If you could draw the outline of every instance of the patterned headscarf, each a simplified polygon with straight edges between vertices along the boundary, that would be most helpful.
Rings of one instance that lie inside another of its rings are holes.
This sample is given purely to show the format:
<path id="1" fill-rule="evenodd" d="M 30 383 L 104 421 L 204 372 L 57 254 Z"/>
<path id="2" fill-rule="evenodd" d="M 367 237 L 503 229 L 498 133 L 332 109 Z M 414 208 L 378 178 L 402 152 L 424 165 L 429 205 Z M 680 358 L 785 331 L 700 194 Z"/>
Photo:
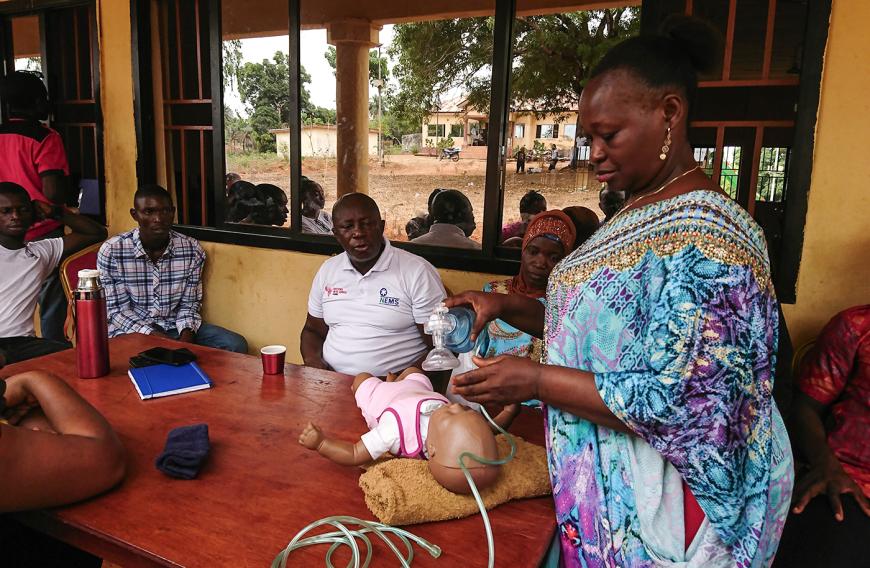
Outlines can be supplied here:
<path id="1" fill-rule="evenodd" d="M 572 221 L 566 214 L 559 210 L 551 210 L 537 215 L 529 224 L 526 230 L 522 245 L 523 252 L 531 240 L 541 236 L 562 244 L 565 254 L 571 253 L 576 237 L 576 230 Z M 510 281 L 509 292 L 532 298 L 541 298 L 545 296 L 546 290 L 534 288 L 525 281 L 522 270 Z"/>
<path id="2" fill-rule="evenodd" d="M 576 236 L 576 231 L 574 224 L 568 216 L 560 210 L 551 210 L 538 215 L 529 223 L 525 233 L 522 245 L 523 250 L 527 247 L 528 243 L 536 237 L 543 236 L 560 243 L 563 247 L 566 253 L 572 251 Z"/>

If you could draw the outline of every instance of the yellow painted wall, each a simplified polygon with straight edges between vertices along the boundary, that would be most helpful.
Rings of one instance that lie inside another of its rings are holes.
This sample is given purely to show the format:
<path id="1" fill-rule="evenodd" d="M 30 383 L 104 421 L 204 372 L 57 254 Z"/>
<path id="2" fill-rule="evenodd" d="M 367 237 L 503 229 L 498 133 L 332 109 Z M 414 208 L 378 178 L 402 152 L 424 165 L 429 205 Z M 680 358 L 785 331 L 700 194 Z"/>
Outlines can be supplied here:
<path id="1" fill-rule="evenodd" d="M 870 36 L 864 32 L 864 22 L 870 21 L 870 3 L 847 0 L 834 0 L 822 88 L 803 259 L 799 277 L 797 305 L 784 307 L 794 341 L 799 344 L 816 333 L 833 313 L 851 305 L 870 302 L 870 193 L 867 189 L 870 178 L 870 162 L 865 156 L 870 130 L 870 105 L 866 96 L 870 89 L 868 62 Z M 204 316 L 211 322 L 233 328 L 247 336 L 253 349 L 272 342 L 288 344 L 290 359 L 298 362 L 298 336 L 305 316 L 309 284 L 324 257 L 299 253 L 210 243 L 203 243 L 208 255 Z M 105 149 L 107 208 L 111 234 L 132 228 L 133 223 L 127 213 L 136 184 L 135 166 L 136 152 L 133 115 L 130 19 L 129 3 L 116 0 L 102 0 L 98 3 L 100 29 L 102 102 L 105 125 Z M 445 285 L 453 290 L 478 289 L 492 275 L 441 270 Z"/>
<path id="2" fill-rule="evenodd" d="M 100 59 L 101 99 L 104 127 L 104 165 L 107 202 L 106 209 L 110 235 L 133 228 L 134 222 L 128 213 L 137 186 L 136 165 L 137 152 L 133 103 L 130 3 L 116 0 L 99 0 L 97 6 Z"/>
<path id="3" fill-rule="evenodd" d="M 301 363 L 299 352 L 299 335 L 307 315 L 307 301 L 312 280 L 326 257 L 320 255 L 202 242 L 208 258 L 205 274 L 205 307 L 203 315 L 207 321 L 232 328 L 244 334 L 253 350 L 268 344 L 280 343 L 288 346 L 288 359 Z M 450 290 L 480 289 L 485 282 L 500 277 L 491 275 L 448 270 L 441 270 L 442 280 Z"/>
<path id="4" fill-rule="evenodd" d="M 870 161 L 867 157 L 867 149 L 870 144 L 870 61 L 870 38 L 864 27 L 870 19 L 870 1 L 834 0 L 825 61 L 816 134 L 814 163 L 809 197 L 803 254 L 799 273 L 796 305 L 783 307 L 794 343 L 800 345 L 814 336 L 833 314 L 850 306 L 870 303 Z"/>

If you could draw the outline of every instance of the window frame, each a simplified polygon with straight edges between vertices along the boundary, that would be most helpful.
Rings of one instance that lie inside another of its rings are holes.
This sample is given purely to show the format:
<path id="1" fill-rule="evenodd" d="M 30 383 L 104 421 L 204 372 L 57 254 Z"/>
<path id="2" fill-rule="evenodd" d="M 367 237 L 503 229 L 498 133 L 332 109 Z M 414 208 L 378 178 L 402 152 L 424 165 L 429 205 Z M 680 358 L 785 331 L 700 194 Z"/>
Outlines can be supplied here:
<path id="1" fill-rule="evenodd" d="M 558 123 L 536 123 L 536 140 L 555 140 L 559 138 L 559 132 Z M 542 136 L 544 127 L 548 127 L 552 129 L 551 136 Z"/>
<path id="2" fill-rule="evenodd" d="M 446 133 L 446 125 L 443 123 L 427 123 L 427 138 L 446 138 L 445 131 Z M 434 134 L 431 133 L 433 129 L 436 130 Z M 438 133 L 440 129 L 441 134 Z"/>
<path id="3" fill-rule="evenodd" d="M 289 0 L 289 50 L 291 69 L 289 82 L 291 113 L 289 124 L 290 190 L 290 227 L 241 225 L 225 222 L 223 178 L 225 167 L 223 116 L 221 5 L 220 0 L 204 0 L 210 8 L 210 52 L 211 60 L 214 185 L 213 189 L 215 221 L 214 226 L 174 225 L 179 232 L 204 241 L 328 255 L 338 254 L 343 251 L 332 235 L 315 235 L 302 232 L 299 187 L 301 181 L 300 90 L 299 72 L 300 60 L 300 16 L 301 0 Z M 495 0 L 495 20 L 493 39 L 490 115 L 487 145 L 487 158 L 481 251 L 390 241 L 394 245 L 424 257 L 437 267 L 509 275 L 516 274 L 519 268 L 519 250 L 498 246 L 501 228 L 502 183 L 506 151 L 504 130 L 507 124 L 510 51 L 516 0 Z M 137 141 L 141 148 L 155 148 L 154 141 L 152 83 L 150 74 L 134 74 L 134 113 Z M 151 26 L 160 24 L 151 21 L 150 0 L 131 0 L 131 23 L 133 27 L 133 69 L 146 70 L 151 66 Z M 140 150 L 137 171 L 139 183 L 155 183 L 158 178 L 154 156 Z"/>
<path id="4" fill-rule="evenodd" d="M 513 25 L 516 14 L 516 0 L 495 0 L 492 65 L 483 220 L 482 251 L 475 251 L 418 245 L 402 242 L 392 243 L 426 258 L 438 267 L 501 274 L 515 274 L 519 267 L 519 250 L 498 246 L 503 206 L 507 143 L 515 131 L 507 132 L 509 104 Z M 807 210 L 807 197 L 811 178 L 815 128 L 821 83 L 823 57 L 827 39 L 832 0 L 812 0 L 808 5 L 795 132 L 788 175 L 789 199 L 784 218 L 784 237 L 779 263 L 778 295 L 781 301 L 792 304 L 796 299 L 796 282 L 803 246 L 803 232 Z M 220 220 L 215 227 L 179 225 L 178 230 L 200 240 L 319 254 L 336 254 L 342 250 L 332 236 L 306 234 L 300 231 L 299 186 L 301 175 L 299 96 L 299 14 L 301 0 L 287 0 L 290 9 L 289 42 L 291 61 L 295 61 L 289 83 L 293 111 L 290 122 L 290 160 L 291 228 L 228 224 Z M 150 0 L 130 0 L 133 37 L 134 76 L 136 133 L 139 146 L 137 169 L 140 183 L 157 180 L 153 156 L 144 148 L 154 148 L 153 109 L 150 74 L 140 72 L 150 69 Z M 222 87 L 213 96 L 215 176 L 215 190 L 218 218 L 222 219 L 224 154 L 223 147 Z M 213 7 L 212 24 L 212 77 L 221 80 L 220 0 L 207 0 Z M 656 0 L 643 0 L 641 18 L 652 16 L 664 5 Z M 558 126 L 554 124 L 554 139 L 558 138 Z M 8 4 L 16 5 L 21 2 L 14 0 Z"/>

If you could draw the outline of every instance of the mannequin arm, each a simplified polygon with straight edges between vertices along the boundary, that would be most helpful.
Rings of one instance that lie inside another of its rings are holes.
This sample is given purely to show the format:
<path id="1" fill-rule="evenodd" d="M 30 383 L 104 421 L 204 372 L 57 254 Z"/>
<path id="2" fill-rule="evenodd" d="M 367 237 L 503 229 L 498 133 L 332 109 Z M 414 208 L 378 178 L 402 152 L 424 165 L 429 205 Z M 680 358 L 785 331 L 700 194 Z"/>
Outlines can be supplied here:
<path id="1" fill-rule="evenodd" d="M 321 455 L 340 465 L 351 465 L 358 466 L 374 461 L 362 441 L 353 444 L 349 442 L 326 438 L 319 427 L 309 422 L 300 436 L 299 443 L 309 449 L 315 450 Z"/>

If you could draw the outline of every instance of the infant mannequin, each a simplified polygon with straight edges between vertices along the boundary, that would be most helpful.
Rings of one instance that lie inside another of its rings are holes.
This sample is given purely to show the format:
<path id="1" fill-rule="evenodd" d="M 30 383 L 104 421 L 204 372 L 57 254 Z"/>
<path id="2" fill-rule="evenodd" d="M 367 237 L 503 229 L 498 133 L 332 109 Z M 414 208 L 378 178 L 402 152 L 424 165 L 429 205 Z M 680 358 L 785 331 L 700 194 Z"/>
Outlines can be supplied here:
<path id="1" fill-rule="evenodd" d="M 452 492 L 467 494 L 471 491 L 459 465 L 459 455 L 466 451 L 490 460 L 498 459 L 498 453 L 494 433 L 482 415 L 475 411 L 455 403 L 451 403 L 443 396 L 433 391 L 431 382 L 419 369 L 410 367 L 399 375 L 389 374 L 384 381 L 367 373 L 357 374 L 352 385 L 352 391 L 370 430 L 355 444 L 325 437 L 318 426 L 308 422 L 299 439 L 300 444 L 341 465 L 363 465 L 388 452 L 399 457 L 427 459 L 429 469 L 436 481 Z M 498 478 L 498 466 L 485 465 L 466 457 L 463 461 L 479 489 L 489 486 Z M 507 427 L 519 411 L 519 405 L 512 405 L 497 415 L 494 420 L 500 427 Z"/>

